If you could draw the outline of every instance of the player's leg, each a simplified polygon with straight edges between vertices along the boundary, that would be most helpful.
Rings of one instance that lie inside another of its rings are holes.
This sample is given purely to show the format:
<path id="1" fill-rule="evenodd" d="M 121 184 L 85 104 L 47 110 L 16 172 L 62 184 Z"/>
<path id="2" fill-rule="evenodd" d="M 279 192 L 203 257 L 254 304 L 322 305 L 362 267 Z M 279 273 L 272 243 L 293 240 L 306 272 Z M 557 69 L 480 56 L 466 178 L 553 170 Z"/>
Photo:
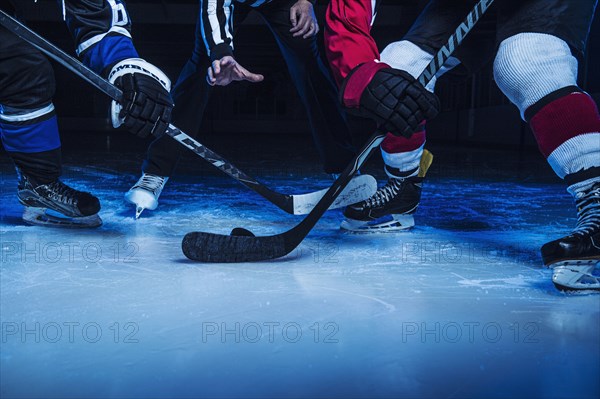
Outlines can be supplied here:
<path id="1" fill-rule="evenodd" d="M 418 131 L 409 138 L 388 134 L 380 147 L 389 181 L 377 191 L 374 196 L 364 201 L 348 207 L 344 212 L 345 220 L 340 227 L 353 231 L 376 231 L 380 232 L 404 230 L 414 226 L 414 214 L 420 201 L 423 179 L 434 157 L 424 149 L 426 138 L 424 122 Z M 415 78 L 419 76 L 433 58 L 434 51 L 443 45 L 454 28 L 469 9 L 465 6 L 465 10 L 452 8 L 452 13 L 448 11 L 449 3 L 445 1 L 432 1 L 412 26 L 404 40 L 392 43 L 381 52 L 381 61 L 389 65 L 393 68 L 406 71 Z M 459 64 L 458 58 L 451 57 L 446 65 L 426 87 L 433 93 L 437 79 L 446 72 Z"/>
<path id="2" fill-rule="evenodd" d="M 172 115 L 172 123 L 187 134 L 195 138 L 198 136 L 205 109 L 209 101 L 212 88 L 206 81 L 206 70 L 211 65 L 202 36 L 200 21 L 196 24 L 194 48 L 191 56 L 184 66 L 171 92 L 175 105 Z M 158 200 L 169 178 L 173 173 L 184 150 L 182 146 L 170 137 L 164 136 L 154 140 L 149 146 L 145 160 L 142 166 L 142 176 L 125 195 L 126 200 L 136 205 L 136 217 L 138 217 L 144 209 L 154 210 L 158 205 Z M 245 8 L 235 6 L 235 18 L 237 22 L 245 17 L 246 13 Z"/>
<path id="3" fill-rule="evenodd" d="M 56 117 L 52 100 L 55 86 L 52 68 L 47 60 L 39 52 L 5 29 L 0 27 L 0 41 L 3 47 L 0 53 L 0 128 L 4 148 L 15 163 L 19 179 L 18 188 L 18 199 L 26 207 L 23 216 L 28 223 L 89 227 L 99 226 L 101 221 L 97 214 L 100 208 L 99 200 L 89 193 L 77 191 L 62 183 L 59 179 L 61 172 L 61 147 Z M 48 209 L 59 214 L 47 213 Z"/>
<path id="4" fill-rule="evenodd" d="M 195 50 L 192 57 L 185 64 L 171 92 L 175 106 L 173 110 L 171 123 L 187 134 L 195 138 L 198 134 L 205 108 L 209 100 L 211 89 L 204 77 L 206 70 L 210 64 L 208 57 L 204 54 Z M 153 210 L 157 208 L 159 198 L 169 178 L 172 174 L 182 154 L 183 147 L 169 136 L 165 135 L 155 139 L 149 146 L 142 167 L 142 175 L 136 183 L 125 193 L 125 199 L 136 206 L 136 218 L 140 216 L 141 212 L 145 209 Z"/>
<path id="5" fill-rule="evenodd" d="M 292 25 L 290 21 L 290 8 L 297 2 L 294 0 L 283 0 L 270 3 L 258 8 L 274 35 L 280 48 L 297 91 L 306 110 L 316 148 L 323 163 L 324 169 L 327 173 L 340 173 L 347 165 L 354 155 L 354 149 L 352 145 L 352 138 L 344 114 L 338 101 L 338 93 L 334 82 L 320 56 L 316 37 L 307 38 L 295 37 L 290 32 Z"/>
<path id="6" fill-rule="evenodd" d="M 175 105 L 172 115 L 172 123 L 190 136 L 194 137 L 198 135 L 205 108 L 209 100 L 211 89 L 205 79 L 205 72 L 210 62 L 202 41 L 200 24 L 197 22 L 194 50 L 184 66 L 171 92 Z M 183 149 L 181 145 L 171 138 L 165 135 L 154 140 L 149 146 L 142 168 L 142 176 L 125 195 L 125 199 L 136 206 L 136 219 L 141 213 L 144 209 L 154 210 L 158 205 L 158 200 L 169 178 L 172 174 L 182 154 Z"/>
<path id="7" fill-rule="evenodd" d="M 570 235 L 548 243 L 541 248 L 544 265 L 554 268 L 553 281 L 557 287 L 569 289 L 600 289 L 600 277 L 591 274 L 600 258 L 600 118 L 597 107 L 592 98 L 577 86 L 578 61 L 576 57 L 584 48 L 596 1 L 586 0 L 576 2 L 553 0 L 558 7 L 548 7 L 548 2 L 534 0 L 517 6 L 499 32 L 500 44 L 494 64 L 494 73 L 497 84 L 505 94 L 519 109 L 523 118 L 530 124 L 540 149 L 558 176 L 568 184 L 568 190 L 574 197 L 578 214 L 577 226 Z M 547 15 L 550 9 L 562 9 L 562 13 L 555 15 Z M 547 23 L 550 17 L 553 23 Z"/>

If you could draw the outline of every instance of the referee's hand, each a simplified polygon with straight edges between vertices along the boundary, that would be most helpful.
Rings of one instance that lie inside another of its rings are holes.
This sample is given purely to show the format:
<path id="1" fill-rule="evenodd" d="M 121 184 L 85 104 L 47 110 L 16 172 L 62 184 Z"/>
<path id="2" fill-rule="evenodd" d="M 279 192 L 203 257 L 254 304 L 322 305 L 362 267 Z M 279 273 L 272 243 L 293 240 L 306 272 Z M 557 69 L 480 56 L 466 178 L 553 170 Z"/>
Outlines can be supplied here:
<path id="1" fill-rule="evenodd" d="M 254 83 L 260 82 L 264 80 L 264 76 L 259 74 L 255 74 L 249 71 L 242 66 L 231 56 L 226 56 L 221 59 L 213 61 L 212 65 L 208 69 L 206 78 L 208 83 L 212 86 L 218 85 L 219 86 L 225 86 L 234 81 L 240 81 L 245 80 Z"/>
<path id="2" fill-rule="evenodd" d="M 319 26 L 314 10 L 313 4 L 307 0 L 299 0 L 290 8 L 290 21 L 292 25 L 291 32 L 293 37 L 302 36 L 303 40 L 316 35 L 319 31 Z"/>

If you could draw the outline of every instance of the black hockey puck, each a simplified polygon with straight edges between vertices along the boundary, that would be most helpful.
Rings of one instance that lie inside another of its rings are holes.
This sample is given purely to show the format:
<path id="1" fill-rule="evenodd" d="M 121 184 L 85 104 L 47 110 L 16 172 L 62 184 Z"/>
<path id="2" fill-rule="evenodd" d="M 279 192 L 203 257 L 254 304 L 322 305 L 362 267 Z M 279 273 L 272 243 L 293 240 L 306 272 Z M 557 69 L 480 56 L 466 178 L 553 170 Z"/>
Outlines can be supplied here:
<path id="1" fill-rule="evenodd" d="M 232 230 L 230 234 L 232 236 L 240 236 L 255 237 L 255 235 L 253 233 L 246 229 L 237 227 Z"/>

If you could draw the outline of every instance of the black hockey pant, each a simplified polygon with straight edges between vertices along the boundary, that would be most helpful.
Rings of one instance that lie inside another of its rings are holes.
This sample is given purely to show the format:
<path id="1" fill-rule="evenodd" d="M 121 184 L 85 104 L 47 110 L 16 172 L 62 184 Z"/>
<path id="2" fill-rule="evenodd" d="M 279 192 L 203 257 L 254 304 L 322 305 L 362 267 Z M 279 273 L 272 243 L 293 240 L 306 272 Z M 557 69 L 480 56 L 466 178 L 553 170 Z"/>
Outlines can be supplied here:
<path id="1" fill-rule="evenodd" d="M 58 178 L 61 172 L 61 154 L 56 117 L 52 103 L 55 87 L 53 71 L 49 62 L 41 53 L 6 29 L 0 26 L 0 134 L 4 148 L 20 170 L 38 184 L 48 183 Z"/>

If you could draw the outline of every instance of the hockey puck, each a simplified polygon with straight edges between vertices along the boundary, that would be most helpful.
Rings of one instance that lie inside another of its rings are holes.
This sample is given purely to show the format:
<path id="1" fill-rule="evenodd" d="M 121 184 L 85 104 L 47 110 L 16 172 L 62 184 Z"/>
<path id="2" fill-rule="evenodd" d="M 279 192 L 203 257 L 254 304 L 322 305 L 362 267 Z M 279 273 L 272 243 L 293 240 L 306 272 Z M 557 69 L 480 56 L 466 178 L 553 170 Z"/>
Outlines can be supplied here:
<path id="1" fill-rule="evenodd" d="M 232 236 L 240 236 L 255 237 L 255 235 L 247 229 L 241 228 L 238 227 L 233 229 L 230 234 Z"/>

